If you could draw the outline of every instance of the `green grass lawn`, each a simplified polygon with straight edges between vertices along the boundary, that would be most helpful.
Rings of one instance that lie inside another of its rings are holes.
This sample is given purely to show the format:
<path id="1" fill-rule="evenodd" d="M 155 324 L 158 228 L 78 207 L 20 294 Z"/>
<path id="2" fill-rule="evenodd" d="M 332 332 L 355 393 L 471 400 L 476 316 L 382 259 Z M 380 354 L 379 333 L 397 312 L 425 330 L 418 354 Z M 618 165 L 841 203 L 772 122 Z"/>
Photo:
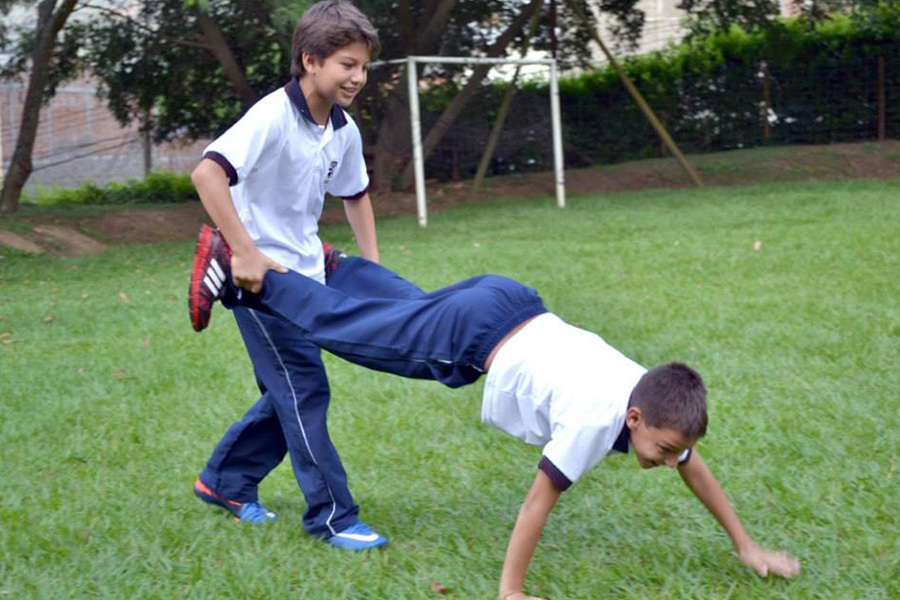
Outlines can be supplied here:
<path id="1" fill-rule="evenodd" d="M 405 217 L 379 223 L 383 262 L 429 290 L 484 271 L 508 274 L 538 289 L 550 309 L 576 325 L 591 329 L 644 365 L 681 359 L 701 370 L 710 392 L 710 430 L 699 447 L 757 541 L 798 555 L 805 569 L 795 581 L 762 580 L 742 567 L 720 529 L 668 468 L 642 472 L 632 456 L 610 457 L 566 493 L 548 525 L 529 574 L 529 591 L 555 599 L 838 598 L 900 598 L 900 475 L 897 464 L 900 447 L 900 182 L 789 184 L 570 198 L 564 211 L 550 201 L 510 201 L 435 214 L 427 231 Z M 258 397 L 250 365 L 231 316 L 218 306 L 209 331 L 195 335 L 185 314 L 191 243 L 115 248 L 98 256 L 64 259 L 4 252 L 0 262 L 0 598 L 431 598 L 433 580 L 448 587 L 452 598 L 494 598 L 509 533 L 541 452 L 479 424 L 481 383 L 456 391 L 364 370 L 327 356 L 333 391 L 330 425 L 364 518 L 393 539 L 384 551 L 344 554 L 306 536 L 299 525 L 304 503 L 286 463 L 262 484 L 261 497 L 282 519 L 273 528 L 245 528 L 193 498 L 189 487 L 221 434 Z M 351 245 L 348 228 L 328 228 L 323 235 L 340 245 Z"/>

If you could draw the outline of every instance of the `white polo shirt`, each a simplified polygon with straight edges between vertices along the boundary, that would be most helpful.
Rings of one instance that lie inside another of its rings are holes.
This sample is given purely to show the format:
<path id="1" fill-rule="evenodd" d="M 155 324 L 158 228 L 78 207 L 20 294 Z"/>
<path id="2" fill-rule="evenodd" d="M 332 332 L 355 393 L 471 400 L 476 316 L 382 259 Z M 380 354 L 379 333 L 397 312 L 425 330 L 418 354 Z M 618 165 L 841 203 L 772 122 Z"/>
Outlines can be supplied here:
<path id="1" fill-rule="evenodd" d="M 364 196 L 369 184 L 359 131 L 353 119 L 335 104 L 325 126 L 315 123 L 296 78 L 283 87 L 259 100 L 230 128 L 206 148 L 203 156 L 217 162 L 228 175 L 232 198 L 239 217 L 257 248 L 270 258 L 295 271 L 324 283 L 323 252 L 317 231 L 326 193 L 346 199 L 356 199 Z"/>
<path id="2" fill-rule="evenodd" d="M 557 488 L 564 490 L 602 460 L 612 449 L 627 452 L 628 438 L 625 417 L 631 392 L 646 370 L 611 346 L 597 335 L 570 325 L 551 313 L 545 313 L 535 318 L 506 342 L 497 353 L 488 372 L 483 394 L 482 421 L 531 444 L 543 446 L 543 455 L 539 468 L 547 473 Z"/>

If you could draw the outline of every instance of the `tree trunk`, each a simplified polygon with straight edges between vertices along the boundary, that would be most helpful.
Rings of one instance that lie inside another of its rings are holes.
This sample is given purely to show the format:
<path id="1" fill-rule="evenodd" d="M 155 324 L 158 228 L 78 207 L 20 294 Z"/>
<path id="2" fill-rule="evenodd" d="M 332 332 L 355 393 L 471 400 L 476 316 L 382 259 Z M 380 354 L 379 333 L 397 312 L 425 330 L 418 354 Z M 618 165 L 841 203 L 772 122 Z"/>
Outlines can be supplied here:
<path id="1" fill-rule="evenodd" d="M 480 161 L 472 186 L 473 191 L 477 191 L 483 182 L 507 117 L 515 94 L 517 81 L 521 70 L 521 66 L 517 66 L 505 94 Z M 533 15 L 530 28 L 521 48 L 521 57 L 526 59 L 530 46 L 530 41 L 536 34 L 540 20 L 543 3 L 539 1 Z"/>
<path id="2" fill-rule="evenodd" d="M 473 73 L 463 88 L 442 113 L 423 141 L 423 161 L 432 152 L 453 124 L 460 113 L 475 93 L 490 70 L 491 65 L 479 65 L 473 69 Z M 496 57 L 501 55 L 520 32 L 532 16 L 537 8 L 542 4 L 542 0 L 532 0 L 518 17 L 511 23 L 509 27 L 485 52 L 485 57 Z M 401 188 L 408 188 L 411 184 L 414 174 L 414 163 L 410 160 L 404 169 L 400 184 Z"/>
<path id="3" fill-rule="evenodd" d="M 31 71 L 18 135 L 12 159 L 0 193 L 0 213 L 15 213 L 18 208 L 20 195 L 33 169 L 32 156 L 43 97 L 47 70 L 57 35 L 74 9 L 78 0 L 63 0 L 58 9 L 54 12 L 57 0 L 42 0 L 38 6 L 38 20 L 35 32 L 36 43 L 31 58 Z"/>
<path id="4" fill-rule="evenodd" d="M 388 108 L 378 130 L 374 156 L 373 173 L 373 186 L 377 191 L 384 192 L 391 190 L 393 176 L 398 171 L 403 160 L 407 158 L 411 150 L 411 135 L 408 98 L 404 93 L 407 89 L 407 85 L 398 85 L 392 94 L 388 103 Z M 401 71 L 400 81 L 403 82 L 406 76 L 405 69 Z"/>
<path id="5" fill-rule="evenodd" d="M 227 77 L 237 92 L 245 108 L 255 103 L 258 97 L 247 81 L 244 70 L 238 63 L 218 23 L 202 9 L 198 9 L 197 14 L 198 23 L 205 41 L 209 44 L 211 53 L 221 65 Z"/>
<path id="6" fill-rule="evenodd" d="M 378 191 L 387 191 L 391 188 L 393 176 L 408 158 L 411 151 L 409 108 L 404 70 L 400 70 L 400 84 L 396 87 L 390 97 L 385 115 L 379 127 L 374 152 L 373 177 L 373 188 Z M 417 37 L 411 31 L 406 32 L 408 55 L 422 54 L 427 55 L 436 54 L 439 50 L 441 37 L 439 33 L 447 24 L 459 0 L 432 0 L 426 11 L 428 18 Z M 408 2 L 402 2 L 399 9 L 407 12 L 400 16 L 401 23 L 412 23 Z"/>

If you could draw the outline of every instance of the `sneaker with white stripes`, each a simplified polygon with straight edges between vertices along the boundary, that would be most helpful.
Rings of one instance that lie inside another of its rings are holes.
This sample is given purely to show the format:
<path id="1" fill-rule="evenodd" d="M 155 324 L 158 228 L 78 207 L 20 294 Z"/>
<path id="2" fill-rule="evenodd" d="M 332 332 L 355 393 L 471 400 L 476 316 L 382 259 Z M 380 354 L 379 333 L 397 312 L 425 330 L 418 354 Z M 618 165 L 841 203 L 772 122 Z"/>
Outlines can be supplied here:
<path id="1" fill-rule="evenodd" d="M 324 266 L 326 281 L 343 259 L 347 258 L 347 254 L 341 250 L 333 247 L 329 242 L 323 242 L 322 244 L 324 256 Z"/>
<path id="2" fill-rule="evenodd" d="M 334 535 L 325 539 L 326 542 L 334 547 L 346 550 L 361 550 L 373 548 L 381 546 L 388 542 L 388 538 L 379 534 L 362 522 L 357 523 Z"/>
<path id="3" fill-rule="evenodd" d="M 231 252 L 224 238 L 217 229 L 203 225 L 200 230 L 196 246 L 188 296 L 189 312 L 193 328 L 199 332 L 206 328 L 209 322 L 213 303 L 222 298 L 228 285 L 231 274 Z"/>

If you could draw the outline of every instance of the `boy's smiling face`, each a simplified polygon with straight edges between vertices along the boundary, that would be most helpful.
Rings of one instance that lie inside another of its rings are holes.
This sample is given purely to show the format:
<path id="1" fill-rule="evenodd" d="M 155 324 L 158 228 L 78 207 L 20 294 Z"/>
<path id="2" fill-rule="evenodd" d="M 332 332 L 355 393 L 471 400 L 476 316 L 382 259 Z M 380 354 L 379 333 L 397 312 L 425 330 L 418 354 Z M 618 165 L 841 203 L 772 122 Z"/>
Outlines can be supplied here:
<path id="1" fill-rule="evenodd" d="M 343 47 L 327 57 L 321 62 L 309 54 L 303 53 L 303 66 L 306 71 L 304 78 L 309 80 L 313 85 L 315 94 L 328 103 L 337 104 L 345 108 L 349 106 L 366 83 L 368 68 L 371 56 L 369 47 L 365 43 L 357 42 Z"/>
<path id="2" fill-rule="evenodd" d="M 670 428 L 657 428 L 648 425 L 640 409 L 636 407 L 630 407 L 626 415 L 626 425 L 629 430 L 631 443 L 640 466 L 645 469 L 665 465 L 673 468 L 678 465 L 678 459 L 685 450 L 693 446 L 696 441 L 688 438 L 680 432 Z"/>

